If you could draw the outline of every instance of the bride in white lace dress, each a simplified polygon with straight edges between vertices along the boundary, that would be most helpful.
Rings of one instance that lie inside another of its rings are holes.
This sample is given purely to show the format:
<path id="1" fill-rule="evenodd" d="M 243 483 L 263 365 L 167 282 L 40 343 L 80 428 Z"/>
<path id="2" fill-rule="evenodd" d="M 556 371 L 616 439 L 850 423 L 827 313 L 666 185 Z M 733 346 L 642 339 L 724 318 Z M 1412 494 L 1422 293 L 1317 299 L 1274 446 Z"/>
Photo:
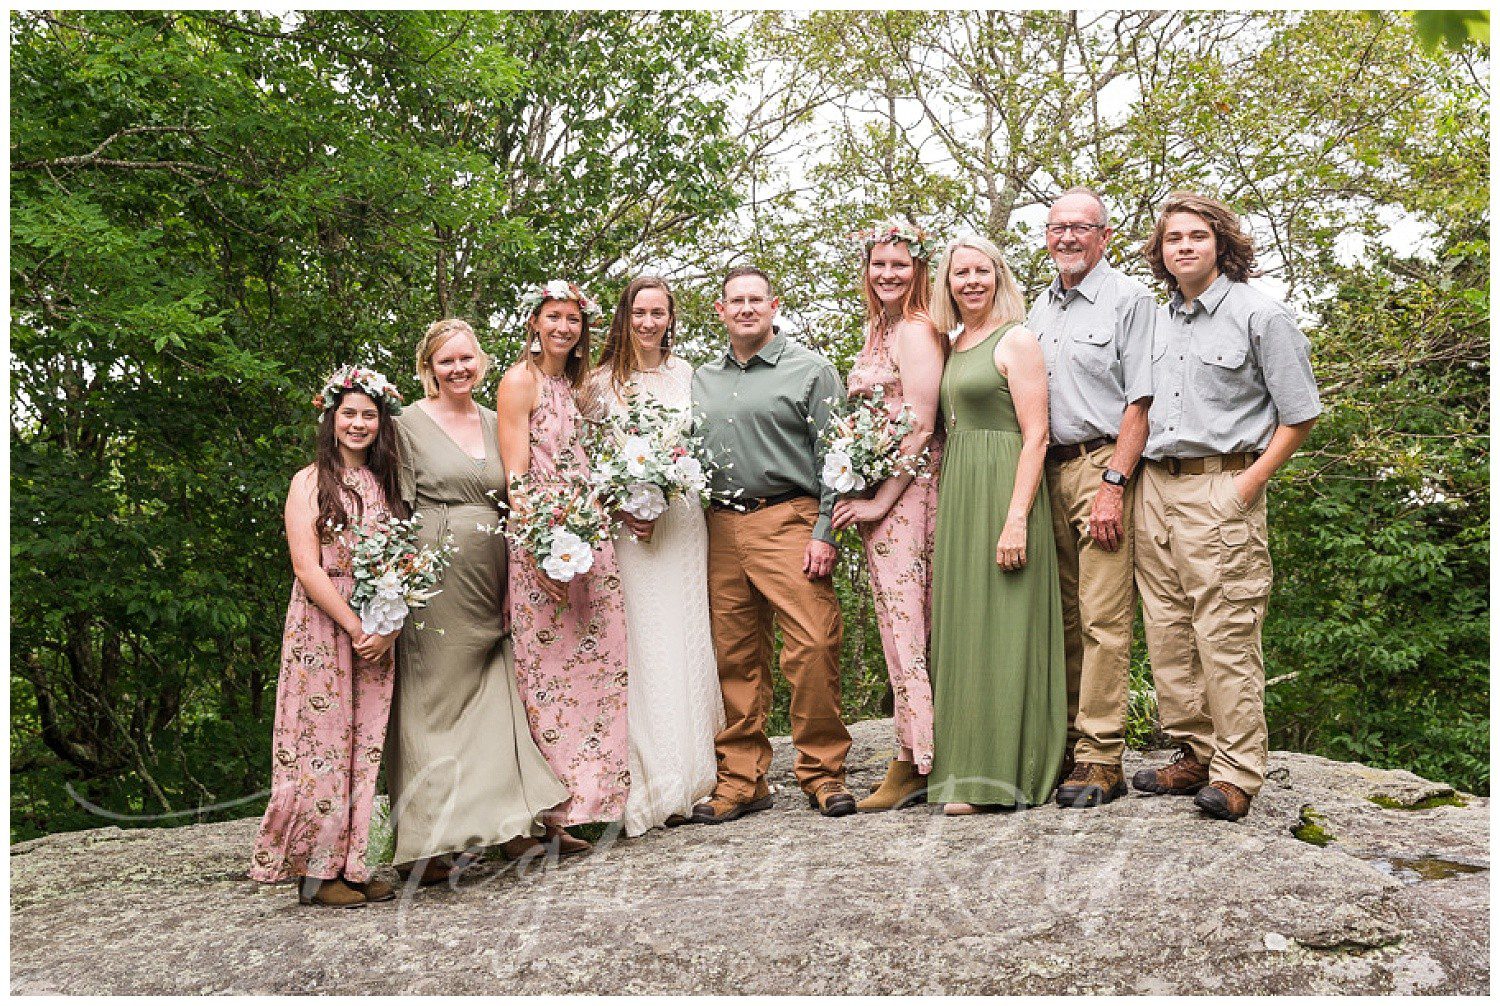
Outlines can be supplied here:
<path id="1" fill-rule="evenodd" d="M 626 516 L 629 531 L 615 547 L 626 613 L 629 658 L 628 717 L 630 783 L 623 822 L 627 836 L 638 836 L 656 826 L 686 823 L 694 804 L 710 795 L 717 775 L 713 736 L 725 723 L 711 634 L 707 594 L 707 532 L 699 503 L 678 498 L 657 521 L 647 524 Z M 664 280 L 650 276 L 634 279 L 621 296 L 598 366 L 584 387 L 584 414 L 597 418 L 621 411 L 626 394 L 649 394 L 669 406 L 690 407 L 691 364 L 669 353 L 675 320 L 673 296 Z"/>

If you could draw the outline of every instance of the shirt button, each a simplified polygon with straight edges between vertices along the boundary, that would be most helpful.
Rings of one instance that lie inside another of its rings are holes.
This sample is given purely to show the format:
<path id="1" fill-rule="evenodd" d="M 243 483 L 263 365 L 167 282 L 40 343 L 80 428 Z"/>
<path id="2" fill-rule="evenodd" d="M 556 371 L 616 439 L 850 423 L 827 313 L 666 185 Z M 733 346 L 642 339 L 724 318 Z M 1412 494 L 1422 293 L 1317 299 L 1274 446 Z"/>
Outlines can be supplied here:
<path id="1" fill-rule="evenodd" d="M 727 420 L 728 423 L 731 424 L 733 423 L 733 417 L 729 417 Z"/>

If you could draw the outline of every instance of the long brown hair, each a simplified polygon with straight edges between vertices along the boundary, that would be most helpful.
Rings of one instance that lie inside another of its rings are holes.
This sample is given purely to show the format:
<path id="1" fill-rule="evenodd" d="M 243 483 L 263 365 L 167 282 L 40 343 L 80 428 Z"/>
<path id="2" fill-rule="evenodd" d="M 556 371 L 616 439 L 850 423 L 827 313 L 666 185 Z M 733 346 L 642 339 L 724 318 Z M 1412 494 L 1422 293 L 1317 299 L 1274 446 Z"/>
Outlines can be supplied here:
<path id="1" fill-rule="evenodd" d="M 349 527 L 351 522 L 345 503 L 346 496 L 352 498 L 356 507 L 355 520 L 363 516 L 360 497 L 344 484 L 345 470 L 335 435 L 335 414 L 343 398 L 350 393 L 366 394 L 358 387 L 337 390 L 321 417 L 315 437 L 315 461 L 318 510 L 316 528 L 320 541 L 327 543 L 335 537 L 334 527 Z M 385 495 L 387 506 L 393 516 L 403 520 L 410 515 L 405 503 L 400 497 L 397 482 L 400 458 L 398 442 L 390 412 L 382 399 L 371 398 L 378 412 L 378 428 L 366 454 L 366 465 Z"/>
<path id="2" fill-rule="evenodd" d="M 617 396 L 621 396 L 633 373 L 641 369 L 640 347 L 631 330 L 631 314 L 635 300 L 640 293 L 648 289 L 658 289 L 663 291 L 668 301 L 668 323 L 662 339 L 663 363 L 670 357 L 676 322 L 674 294 L 665 280 L 656 275 L 644 275 L 632 280 L 621 294 L 602 348 L 597 366 L 602 371 L 607 368 L 611 385 Z"/>
<path id="3" fill-rule="evenodd" d="M 1242 226 L 1238 214 L 1226 204 L 1216 199 L 1188 191 L 1178 191 L 1169 195 L 1161 210 L 1152 233 L 1141 250 L 1156 278 L 1173 290 L 1178 289 L 1178 281 L 1166 267 L 1161 249 L 1166 229 L 1166 220 L 1172 214 L 1180 212 L 1192 213 L 1206 221 L 1215 238 L 1217 269 L 1234 282 L 1246 282 L 1250 277 L 1260 275 L 1256 265 L 1253 242 Z"/>
<path id="4" fill-rule="evenodd" d="M 539 337 L 532 326 L 547 303 L 555 301 L 564 303 L 571 302 L 578 308 L 581 321 L 581 335 L 574 347 L 567 355 L 564 367 L 564 374 L 568 379 L 571 387 L 575 392 L 580 388 L 591 365 L 590 330 L 589 318 L 580 301 L 569 299 L 549 298 L 541 301 L 529 316 L 526 328 L 525 360 L 528 366 L 539 368 L 536 359 L 540 354 L 540 347 L 534 353 L 530 347 Z"/>
<path id="5" fill-rule="evenodd" d="M 929 264 L 927 260 L 912 254 L 913 268 L 912 281 L 901 304 L 901 321 L 917 321 L 932 324 L 931 311 L 931 282 Z M 877 244 L 865 249 L 863 259 L 862 282 L 866 319 L 866 349 L 874 335 L 886 327 L 886 316 L 882 305 L 875 292 L 870 275 L 870 263 Z M 951 349 L 951 343 L 941 331 L 939 340 L 945 360 Z M 911 251 L 909 244 L 907 248 L 909 255 Z M 894 244 L 903 242 L 887 242 Z"/>

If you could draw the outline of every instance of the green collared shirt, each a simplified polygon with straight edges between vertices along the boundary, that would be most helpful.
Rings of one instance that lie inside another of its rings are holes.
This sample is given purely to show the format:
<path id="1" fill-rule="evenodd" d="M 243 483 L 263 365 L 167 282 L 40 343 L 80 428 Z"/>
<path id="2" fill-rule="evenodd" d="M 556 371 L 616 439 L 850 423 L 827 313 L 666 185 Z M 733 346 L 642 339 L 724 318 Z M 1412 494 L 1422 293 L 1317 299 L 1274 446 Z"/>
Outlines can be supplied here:
<path id="1" fill-rule="evenodd" d="M 831 515 L 838 494 L 821 483 L 824 450 L 821 437 L 830 419 L 832 403 L 842 401 L 846 393 L 835 367 L 820 355 L 778 333 L 744 365 L 727 348 L 722 356 L 697 368 L 692 381 L 692 398 L 699 433 L 712 458 L 719 463 L 710 485 L 716 496 L 758 498 L 798 491 L 820 498 L 820 514 L 812 535 L 832 545 Z"/>

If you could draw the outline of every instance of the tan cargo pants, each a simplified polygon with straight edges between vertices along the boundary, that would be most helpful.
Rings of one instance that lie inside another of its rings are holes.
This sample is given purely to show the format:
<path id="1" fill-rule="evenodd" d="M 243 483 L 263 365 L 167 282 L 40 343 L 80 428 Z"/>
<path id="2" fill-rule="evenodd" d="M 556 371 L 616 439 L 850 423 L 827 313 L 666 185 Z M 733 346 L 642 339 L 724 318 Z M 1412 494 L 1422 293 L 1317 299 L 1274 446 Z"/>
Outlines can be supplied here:
<path id="1" fill-rule="evenodd" d="M 1114 553 L 1101 548 L 1089 534 L 1089 517 L 1102 478 L 1116 447 L 1109 443 L 1088 454 L 1063 462 L 1047 462 L 1045 470 L 1057 551 L 1062 605 L 1068 705 L 1068 744 L 1078 762 L 1120 765 L 1124 753 L 1128 695 L 1129 661 L 1135 602 L 1133 526 L 1139 476 L 1124 487 L 1122 544 Z"/>
<path id="2" fill-rule="evenodd" d="M 1267 753 L 1267 729 L 1264 713 L 1264 669 L 1261 635 L 1272 579 L 1264 493 L 1248 508 L 1240 503 L 1233 484 L 1235 473 L 1219 470 L 1216 459 L 1209 459 L 1205 473 L 1172 475 L 1162 462 L 1144 462 L 1141 472 L 1136 524 L 1137 578 L 1143 606 L 1146 638 L 1156 685 L 1161 728 L 1174 742 L 1189 745 L 1195 758 L 1210 765 L 1210 780 L 1230 782 L 1253 796 L 1263 785 Z"/>

